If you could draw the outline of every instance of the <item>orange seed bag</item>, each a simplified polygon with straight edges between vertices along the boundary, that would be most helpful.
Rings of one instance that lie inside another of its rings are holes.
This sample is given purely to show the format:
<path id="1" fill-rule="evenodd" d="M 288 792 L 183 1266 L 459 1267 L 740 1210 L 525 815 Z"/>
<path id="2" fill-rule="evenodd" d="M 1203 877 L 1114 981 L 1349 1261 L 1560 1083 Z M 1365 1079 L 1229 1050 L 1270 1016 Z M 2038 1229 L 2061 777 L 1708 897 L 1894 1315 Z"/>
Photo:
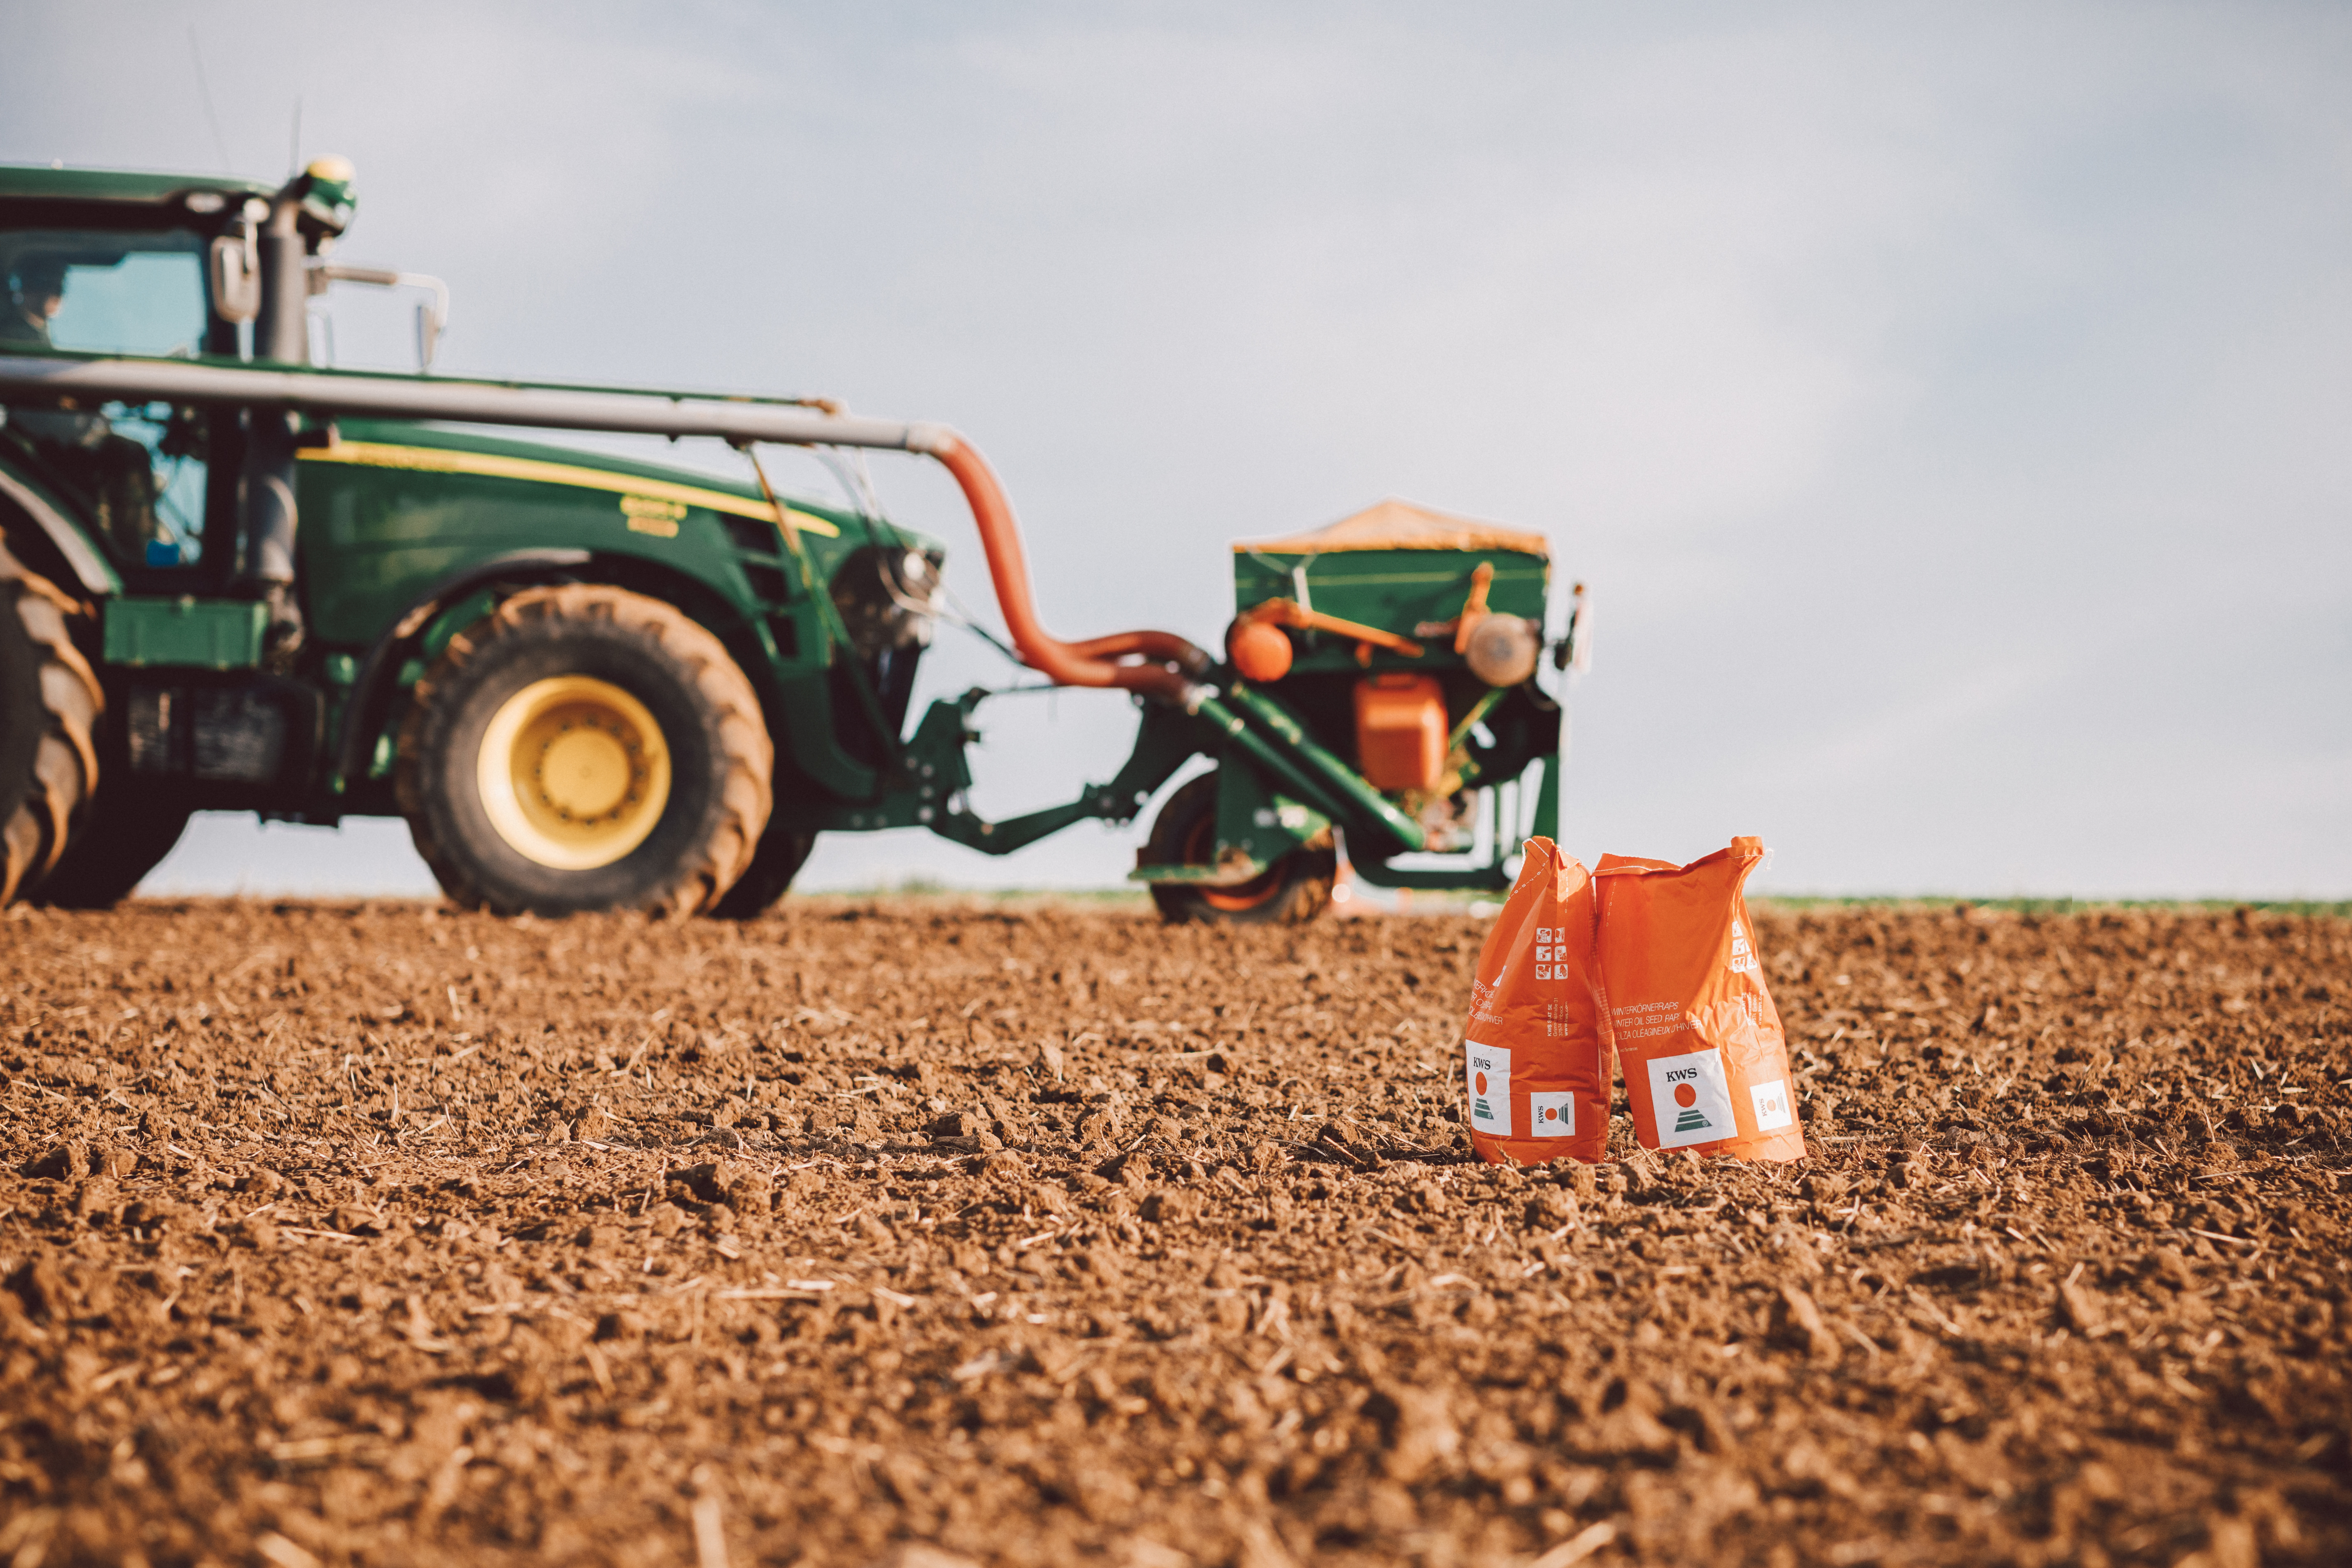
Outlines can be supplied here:
<path id="1" fill-rule="evenodd" d="M 1753 930 L 1741 889 L 1765 852 L 1760 838 L 1738 837 L 1727 849 L 1687 865 L 1605 855 L 1592 873 L 1599 906 L 1598 966 L 1607 1036 L 1622 1065 L 1637 1141 L 1648 1149 L 1691 1149 L 1700 1154 L 1793 1162 L 1807 1152 L 1794 1112 L 1791 1076 L 1781 1025 L 1759 971 Z"/>
<path id="2" fill-rule="evenodd" d="M 1528 839 L 1517 879 L 1482 949 L 1465 1037 L 1465 1088 L 1472 1143 L 1487 1163 L 1539 1163 L 1565 1155 L 1595 1163 L 1605 1158 L 1610 1085 L 1594 960 L 1595 914 L 1593 886 L 1587 868 L 1543 837 Z"/>

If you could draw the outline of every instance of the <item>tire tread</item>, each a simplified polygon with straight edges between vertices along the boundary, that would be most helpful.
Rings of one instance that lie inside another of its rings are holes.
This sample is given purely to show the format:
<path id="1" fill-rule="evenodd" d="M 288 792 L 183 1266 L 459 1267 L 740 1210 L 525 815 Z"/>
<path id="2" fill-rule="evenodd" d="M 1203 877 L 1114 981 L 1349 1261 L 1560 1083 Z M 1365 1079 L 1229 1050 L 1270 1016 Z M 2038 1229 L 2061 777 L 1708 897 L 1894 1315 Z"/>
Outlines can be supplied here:
<path id="1" fill-rule="evenodd" d="M 692 671 L 697 688 L 717 713 L 728 772 L 719 792 L 725 815 L 697 861 L 646 907 L 650 913 L 680 918 L 712 909 L 749 865 L 771 810 L 773 750 L 752 685 L 715 635 L 667 603 L 606 584 L 571 584 L 525 589 L 503 600 L 490 614 L 451 638 L 442 656 L 415 688 L 415 701 L 401 731 L 394 793 L 409 823 L 414 842 L 452 901 L 470 910 L 497 906 L 468 873 L 462 858 L 448 852 L 433 833 L 415 762 L 444 716 L 433 695 L 499 638 L 530 626 L 601 620 L 650 641 Z"/>
<path id="2" fill-rule="evenodd" d="M 93 620 L 91 610 L 27 568 L 0 542 L 0 600 L 41 658 L 37 677 L 44 728 L 25 792 L 0 829 L 0 905 L 32 892 L 65 853 L 99 784 L 96 726 L 104 709 L 104 695 L 92 667 L 72 638 L 73 622 Z"/>

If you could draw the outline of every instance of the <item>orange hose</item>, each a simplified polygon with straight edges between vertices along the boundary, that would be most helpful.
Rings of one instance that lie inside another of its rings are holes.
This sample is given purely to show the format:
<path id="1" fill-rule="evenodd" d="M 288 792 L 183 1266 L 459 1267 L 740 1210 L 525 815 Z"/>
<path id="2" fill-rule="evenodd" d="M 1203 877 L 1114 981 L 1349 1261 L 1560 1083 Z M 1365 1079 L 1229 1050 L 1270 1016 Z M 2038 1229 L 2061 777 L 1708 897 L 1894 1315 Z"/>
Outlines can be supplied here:
<path id="1" fill-rule="evenodd" d="M 994 590 L 1015 648 L 1027 665 L 1064 686 L 1123 689 L 1182 702 L 1195 676 L 1209 668 L 1210 659 L 1200 648 L 1172 633 L 1145 631 L 1127 632 L 1073 644 L 1052 637 L 1039 624 L 1034 605 L 1019 529 L 1008 501 L 990 468 L 975 449 L 960 440 L 946 437 L 924 448 L 951 473 L 965 495 L 987 555 Z M 1143 662 L 1114 662 L 1136 657 Z"/>
<path id="2" fill-rule="evenodd" d="M 1207 668 L 1206 656 L 1184 639 L 1172 634 L 1147 631 L 1136 631 L 1110 635 L 1064 645 L 1080 657 L 1113 660 L 1128 656 L 1142 656 L 1151 660 L 1174 662 L 1182 668 L 1192 662 L 1187 673 L 1201 674 Z"/>

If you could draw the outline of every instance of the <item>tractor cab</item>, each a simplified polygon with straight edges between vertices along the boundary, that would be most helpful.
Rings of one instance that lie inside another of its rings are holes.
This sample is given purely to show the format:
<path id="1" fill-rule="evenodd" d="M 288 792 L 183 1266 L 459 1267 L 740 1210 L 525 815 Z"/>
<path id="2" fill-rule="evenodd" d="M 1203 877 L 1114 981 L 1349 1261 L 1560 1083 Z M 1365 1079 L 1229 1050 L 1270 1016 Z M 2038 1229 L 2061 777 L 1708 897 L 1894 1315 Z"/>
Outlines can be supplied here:
<path id="1" fill-rule="evenodd" d="M 206 266 L 215 240 L 241 224 L 247 201 L 267 207 L 262 194 L 242 184 L 191 184 L 166 177 L 0 169 L 0 353 L 131 354 L 168 358 L 240 357 L 236 324 L 215 310 Z M 209 434 L 199 416 L 156 404 L 40 407 L 17 405 L 0 416 L 0 439 L 27 476 L 60 492 L 95 521 L 97 541 L 121 571 L 197 564 L 207 530 Z"/>
<path id="2" fill-rule="evenodd" d="M 309 300 L 338 281 L 425 289 L 431 299 L 418 311 L 419 360 L 427 367 L 446 312 L 446 291 L 436 279 L 337 264 L 328 259 L 356 210 L 349 163 L 322 157 L 281 189 L 237 179 L 0 167 L 0 353 L 133 356 L 196 362 L 308 363 L 313 359 Z M 159 401 L 5 408 L 0 436 L 24 468 L 63 492 L 97 523 L 98 541 L 134 590 L 226 592 L 233 576 L 253 577 L 254 560 L 238 560 L 239 472 L 246 460 L 245 419 Z"/>

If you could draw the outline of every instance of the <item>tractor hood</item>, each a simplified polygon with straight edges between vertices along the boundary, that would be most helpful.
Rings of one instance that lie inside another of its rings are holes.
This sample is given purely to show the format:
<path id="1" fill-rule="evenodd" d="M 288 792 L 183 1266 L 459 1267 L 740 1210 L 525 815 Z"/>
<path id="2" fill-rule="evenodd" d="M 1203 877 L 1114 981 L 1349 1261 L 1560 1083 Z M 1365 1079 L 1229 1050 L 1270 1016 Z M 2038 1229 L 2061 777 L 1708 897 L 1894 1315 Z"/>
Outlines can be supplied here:
<path id="1" fill-rule="evenodd" d="M 752 480 L 729 479 L 678 466 L 650 463 L 614 455 L 404 422 L 345 420 L 330 426 L 332 439 L 303 447 L 299 455 L 303 464 L 503 479 L 702 509 L 765 524 L 776 521 L 775 512 Z M 796 528 L 822 538 L 862 540 L 870 529 L 856 511 L 791 496 L 778 497 L 789 520 Z M 891 524 L 888 534 L 927 552 L 944 549 L 936 539 Z"/>

